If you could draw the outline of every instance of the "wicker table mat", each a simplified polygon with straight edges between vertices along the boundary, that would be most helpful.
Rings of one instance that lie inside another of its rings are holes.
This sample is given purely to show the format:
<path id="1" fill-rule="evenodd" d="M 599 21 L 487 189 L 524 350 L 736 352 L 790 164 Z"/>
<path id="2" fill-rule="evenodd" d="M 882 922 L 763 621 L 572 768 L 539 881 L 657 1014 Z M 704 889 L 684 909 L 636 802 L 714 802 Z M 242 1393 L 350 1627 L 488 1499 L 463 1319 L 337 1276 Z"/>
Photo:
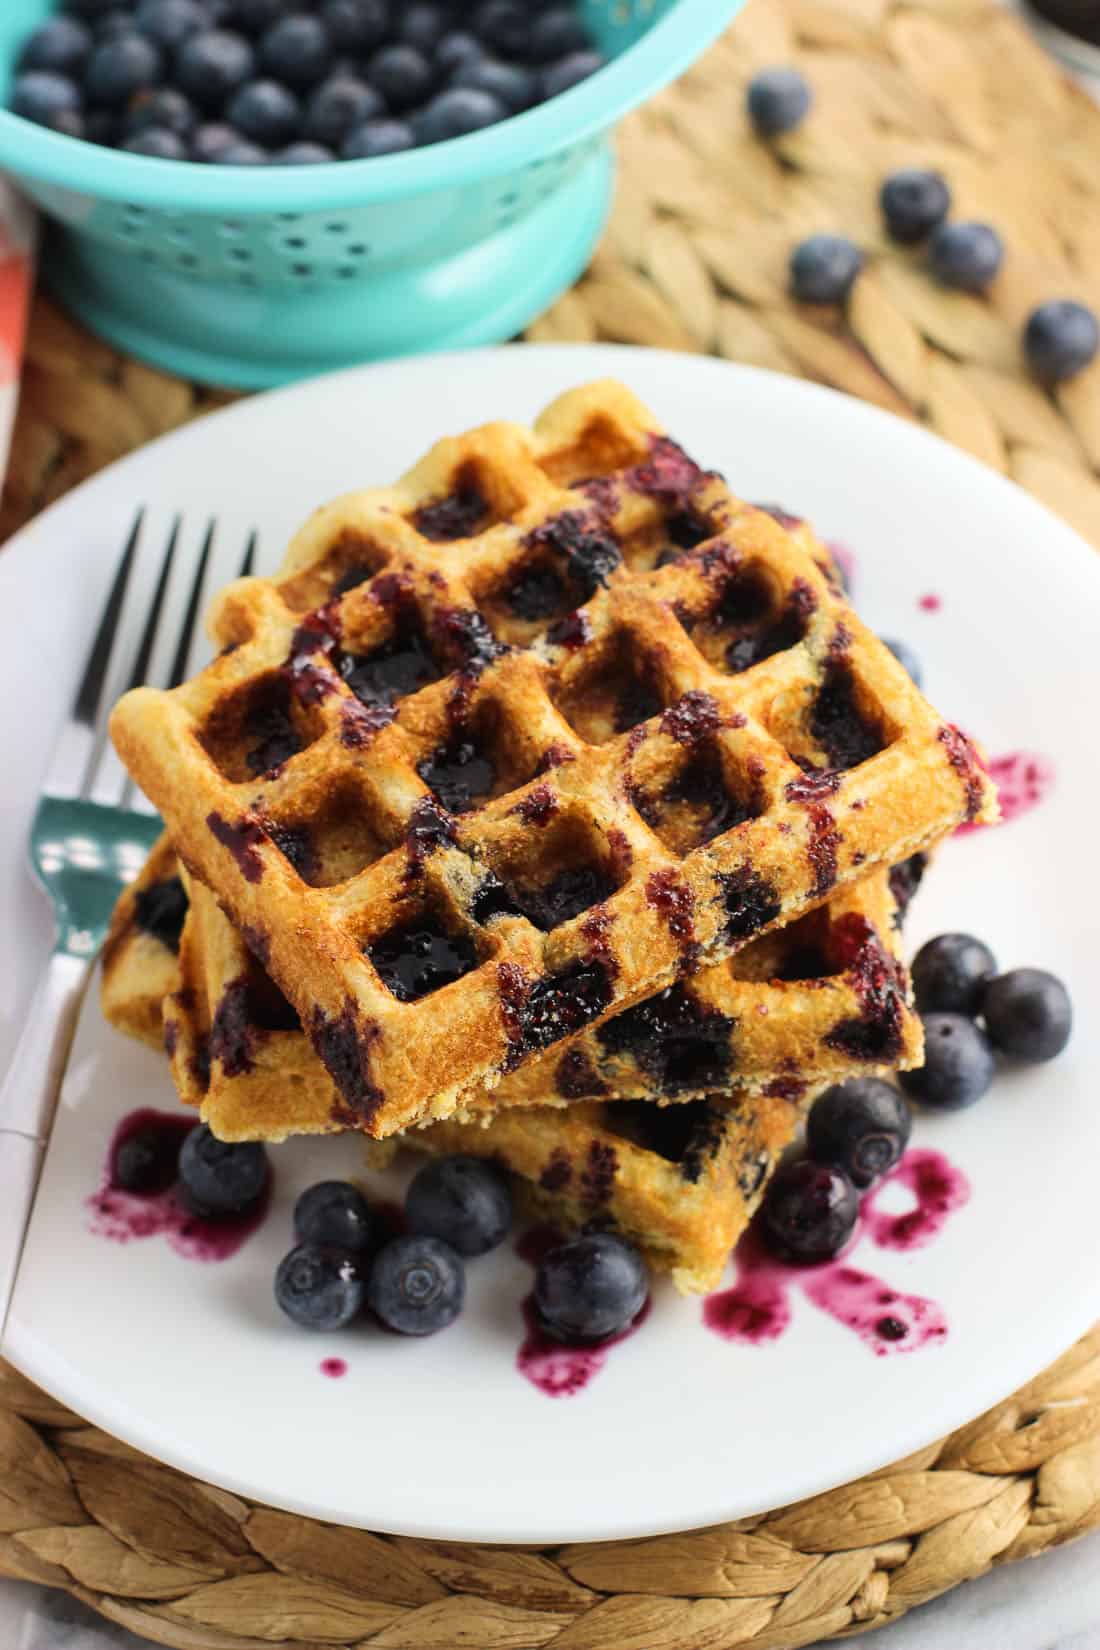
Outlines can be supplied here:
<path id="1" fill-rule="evenodd" d="M 619 340 L 720 355 L 819 380 L 921 422 L 1020 482 L 1100 547 L 1100 363 L 1051 396 L 1028 379 L 1018 350 L 1022 317 L 1042 298 L 1075 296 L 1100 307 L 1100 110 L 1053 66 L 1009 13 L 984 6 L 860 0 L 754 0 L 729 33 L 686 77 L 624 123 L 616 214 L 587 276 L 529 330 L 533 340 Z M 643 1542 L 548 1549 L 488 1549 L 378 1537 L 276 1512 L 194 1482 L 91 1428 L 0 1364 L 0 1572 L 65 1588 L 138 1635 L 185 1650 L 354 1646 L 379 1650 L 786 1650 L 882 1624 L 994 1565 L 1037 1553 L 1100 1524 L 1100 1325 L 1037 1381 L 958 1433 L 881 1473 L 803 1504 L 705 1531 Z M 21 408 L 0 516 L 0 538 L 103 465 L 232 397 L 182 382 L 119 355 L 39 299 L 32 319 Z M 958 215 L 995 223 L 1007 243 L 1005 267 L 988 299 L 946 292 L 923 271 L 920 257 L 884 241 L 875 202 L 880 178 L 895 166 L 935 165 L 950 179 Z M 784 290 L 790 246 L 819 228 L 847 232 L 870 253 L 845 314 L 793 304 Z M 756 67 L 791 61 L 802 65 L 816 90 L 815 108 L 802 129 L 766 148 L 747 133 L 743 86 Z"/>

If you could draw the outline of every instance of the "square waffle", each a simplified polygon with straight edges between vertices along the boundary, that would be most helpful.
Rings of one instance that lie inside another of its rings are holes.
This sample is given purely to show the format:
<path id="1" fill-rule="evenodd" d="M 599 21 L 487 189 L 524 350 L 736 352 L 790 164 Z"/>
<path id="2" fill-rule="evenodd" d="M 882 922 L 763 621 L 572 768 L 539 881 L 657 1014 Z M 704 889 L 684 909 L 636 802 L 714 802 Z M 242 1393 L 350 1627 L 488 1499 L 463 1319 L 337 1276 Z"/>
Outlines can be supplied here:
<path id="1" fill-rule="evenodd" d="M 909 1005 L 898 930 L 902 905 L 890 883 L 907 896 L 915 869 L 874 873 L 785 928 L 758 938 L 726 963 L 712 966 L 585 1033 L 569 1053 L 536 1058 L 469 1105 L 462 1117 L 481 1122 L 506 1107 L 543 1107 L 611 1097 L 678 1102 L 722 1090 L 800 1100 L 811 1084 L 917 1064 L 922 1052 L 919 1020 Z M 207 889 L 191 881 L 191 902 L 176 960 L 166 950 L 147 978 L 162 996 L 165 1032 L 178 1090 L 222 1138 L 280 1140 L 292 1135 L 341 1129 L 339 1096 L 302 1032 L 296 1012 L 264 971 Z M 146 935 L 136 928 L 134 900 L 120 901 L 103 973 L 106 1016 L 126 1030 L 157 1018 L 159 999 L 134 1004 L 145 983 L 130 959 L 129 931 L 144 958 Z M 166 838 L 142 874 L 173 877 L 177 868 L 165 858 Z"/>
<path id="2" fill-rule="evenodd" d="M 170 693 L 138 688 L 115 708 L 112 734 L 127 766 L 164 815 L 180 856 L 216 894 L 296 1009 L 340 1096 L 333 1120 L 381 1137 L 456 1112 L 539 1050 L 566 1053 L 575 1034 L 824 902 L 834 890 L 932 843 L 964 819 L 995 818 L 995 797 L 969 743 L 928 705 L 894 657 L 857 619 L 826 570 L 775 519 L 737 500 L 716 475 L 699 470 L 625 389 L 605 382 L 562 396 L 530 431 L 500 423 L 439 444 L 393 489 L 353 494 L 318 512 L 297 536 L 276 579 L 237 581 L 216 602 L 210 626 L 221 655 L 195 679 Z"/>

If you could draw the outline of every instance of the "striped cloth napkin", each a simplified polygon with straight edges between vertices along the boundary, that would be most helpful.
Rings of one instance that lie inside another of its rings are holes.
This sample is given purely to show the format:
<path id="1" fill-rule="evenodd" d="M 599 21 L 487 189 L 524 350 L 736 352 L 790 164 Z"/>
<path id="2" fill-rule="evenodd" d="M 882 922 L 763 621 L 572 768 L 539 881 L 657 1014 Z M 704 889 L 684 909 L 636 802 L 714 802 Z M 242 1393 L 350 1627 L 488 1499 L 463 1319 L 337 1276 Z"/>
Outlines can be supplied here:
<path id="1" fill-rule="evenodd" d="M 34 279 L 37 220 L 32 209 L 7 180 L 0 178 L 0 482 L 6 472 L 17 402 L 27 322 Z"/>

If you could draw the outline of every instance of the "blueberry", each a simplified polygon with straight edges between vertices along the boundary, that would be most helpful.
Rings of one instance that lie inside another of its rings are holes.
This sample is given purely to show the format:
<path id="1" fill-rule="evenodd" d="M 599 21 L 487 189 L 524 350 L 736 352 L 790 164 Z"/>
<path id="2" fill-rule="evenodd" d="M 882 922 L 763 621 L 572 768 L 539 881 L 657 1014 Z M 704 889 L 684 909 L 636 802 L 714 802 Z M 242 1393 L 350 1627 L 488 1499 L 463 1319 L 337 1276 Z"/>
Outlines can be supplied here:
<path id="1" fill-rule="evenodd" d="M 303 165 L 328 164 L 336 161 L 337 156 L 333 150 L 324 145 L 312 141 L 298 140 L 277 151 L 270 157 L 273 164 L 282 165 Z"/>
<path id="2" fill-rule="evenodd" d="M 940 225 L 933 234 L 929 246 L 929 264 L 932 271 L 945 285 L 973 292 L 983 291 L 992 281 L 998 272 L 1003 258 L 1003 246 L 1000 236 L 992 227 L 984 224 L 947 222 Z"/>
<path id="3" fill-rule="evenodd" d="M 253 49 L 243 36 L 227 30 L 209 30 L 190 37 L 181 48 L 176 58 L 175 79 L 176 85 L 202 107 L 212 109 L 219 108 L 234 91 L 253 76 L 255 64 Z"/>
<path id="4" fill-rule="evenodd" d="M 983 992 L 987 983 L 996 972 L 996 960 L 988 947 L 976 938 L 962 933 L 945 933 L 925 943 L 914 958 L 911 970 L 916 1004 L 921 1012 L 937 1011 L 975 1016 L 980 1012 Z"/>
<path id="5" fill-rule="evenodd" d="M 233 1144 L 221 1141 L 203 1124 L 193 1129 L 186 1137 L 180 1154 L 179 1175 L 188 1206 L 197 1214 L 213 1216 L 246 1212 L 256 1204 L 266 1187 L 269 1175 L 267 1155 L 263 1146 L 256 1143 Z"/>
<path id="6" fill-rule="evenodd" d="M 427 145 L 459 137 L 499 122 L 507 117 L 509 110 L 492 94 L 470 88 L 455 87 L 441 93 L 411 119 L 418 143 Z"/>
<path id="7" fill-rule="evenodd" d="M 911 1114 L 907 1103 L 897 1089 L 879 1078 L 857 1078 L 828 1088 L 814 1103 L 807 1122 L 807 1149 L 817 1163 L 832 1164 L 843 1170 L 856 1187 L 865 1188 L 895 1165 L 904 1153 L 911 1131 Z"/>
<path id="8" fill-rule="evenodd" d="M 352 1252 L 335 1247 L 303 1242 L 282 1259 L 275 1274 L 274 1291 L 277 1304 L 297 1325 L 314 1330 L 329 1331 L 344 1327 L 361 1312 L 366 1294 L 361 1258 Z"/>
<path id="9" fill-rule="evenodd" d="M 541 94 L 544 99 L 551 99 L 566 92 L 607 65 L 605 59 L 597 50 L 586 50 L 571 53 L 544 69 L 541 76 Z"/>
<path id="10" fill-rule="evenodd" d="M 951 204 L 951 195 L 945 180 L 938 172 L 915 169 L 901 170 L 889 176 L 880 187 L 880 202 L 888 232 L 893 239 L 902 244 L 913 244 L 922 239 L 946 218 Z"/>
<path id="11" fill-rule="evenodd" d="M 461 1312 L 465 1297 L 465 1272 L 461 1258 L 448 1244 L 428 1235 L 412 1235 L 393 1238 L 378 1251 L 370 1268 L 366 1299 L 373 1312 L 387 1327 L 401 1334 L 427 1335 L 447 1327 Z"/>
<path id="12" fill-rule="evenodd" d="M 370 1247 L 375 1237 L 375 1223 L 366 1200 L 357 1187 L 350 1182 L 329 1180 L 314 1184 L 300 1195 L 295 1205 L 293 1220 L 295 1234 L 300 1242 L 330 1245 L 361 1253 Z"/>
<path id="13" fill-rule="evenodd" d="M 512 1217 L 512 1196 L 505 1177 L 493 1164 L 471 1156 L 456 1155 L 429 1162 L 417 1173 L 406 1193 L 405 1212 L 409 1230 L 440 1238 L 466 1258 L 482 1254 L 502 1243 L 510 1228 Z"/>
<path id="14" fill-rule="evenodd" d="M 590 45 L 588 34 L 576 11 L 570 7 L 556 6 L 548 9 L 531 20 L 523 54 L 528 61 L 539 63 L 550 63 L 556 59 L 586 50 Z"/>
<path id="15" fill-rule="evenodd" d="M 95 109 L 86 112 L 82 120 L 83 131 L 77 135 L 82 135 L 88 141 L 102 145 L 115 145 L 119 140 L 121 135 L 116 111 L 102 109 Z"/>
<path id="16" fill-rule="evenodd" d="M 831 234 L 816 234 L 801 242 L 793 251 L 790 261 L 791 290 L 797 299 L 806 303 L 829 304 L 840 303 L 845 299 L 863 264 L 863 254 L 850 240 Z"/>
<path id="17" fill-rule="evenodd" d="M 299 100 L 287 87 L 278 81 L 262 79 L 248 82 L 233 95 L 226 109 L 226 121 L 246 138 L 265 146 L 274 147 L 287 143 L 296 136 L 301 124 L 302 110 Z"/>
<path id="18" fill-rule="evenodd" d="M 162 47 L 174 50 L 189 36 L 209 26 L 209 17 L 204 7 L 195 0 L 140 0 L 134 15 L 134 27 Z"/>
<path id="19" fill-rule="evenodd" d="M 313 85 L 325 76 L 331 62 L 332 46 L 328 32 L 321 20 L 303 13 L 282 18 L 261 36 L 258 48 L 260 62 L 267 73 L 296 88 Z"/>
<path id="20" fill-rule="evenodd" d="M 136 93 L 157 84 L 161 76 L 163 64 L 160 49 L 144 35 L 132 33 L 96 45 L 88 62 L 84 77 L 85 91 L 91 101 L 114 107 L 124 104 Z"/>
<path id="21" fill-rule="evenodd" d="M 30 71 L 15 77 L 10 106 L 14 113 L 38 124 L 57 129 L 65 125 L 67 117 L 79 115 L 81 103 L 80 91 L 73 81 L 57 73 L 46 71 Z"/>
<path id="22" fill-rule="evenodd" d="M 1100 325 L 1094 312 L 1083 304 L 1070 300 L 1052 300 L 1039 305 L 1028 317 L 1024 334 L 1024 348 L 1029 366 L 1036 377 L 1050 384 L 1071 378 L 1092 362 L 1100 348 Z"/>
<path id="23" fill-rule="evenodd" d="M 518 66 L 485 57 L 463 63 L 451 77 L 452 87 L 470 88 L 489 93 L 505 106 L 505 112 L 518 112 L 534 102 L 537 94 L 536 81 L 530 73 Z"/>
<path id="24" fill-rule="evenodd" d="M 111 1178 L 113 1185 L 136 1194 L 149 1195 L 166 1190 L 177 1178 L 181 1142 L 178 1133 L 152 1123 L 137 1127 L 120 1142 L 114 1154 Z"/>
<path id="25" fill-rule="evenodd" d="M 474 61 L 485 55 L 483 47 L 476 37 L 467 31 L 457 29 L 446 32 L 440 39 L 433 54 L 433 61 L 440 70 L 446 71 L 456 69 L 462 64 Z"/>
<path id="26" fill-rule="evenodd" d="M 780 1166 L 770 1182 L 761 1214 L 761 1231 L 767 1246 L 782 1258 L 794 1263 L 811 1264 L 830 1260 L 844 1248 L 853 1233 L 859 1212 L 859 1198 L 852 1183 L 840 1167 L 805 1158 Z"/>
<path id="27" fill-rule="evenodd" d="M 396 39 L 402 43 L 410 45 L 426 53 L 431 53 L 444 33 L 447 21 L 445 8 L 439 5 L 419 2 L 400 7 L 396 20 Z"/>
<path id="28" fill-rule="evenodd" d="M 385 111 L 383 100 L 377 91 L 360 80 L 345 76 L 326 80 L 312 93 L 306 108 L 304 131 L 309 141 L 338 148 L 348 133 L 368 120 L 381 116 Z"/>
<path id="29" fill-rule="evenodd" d="M 197 127 L 191 138 L 191 158 L 199 162 L 210 163 L 216 160 L 224 150 L 237 142 L 237 135 L 233 129 L 224 123 L 216 122 L 206 122 Z"/>
<path id="30" fill-rule="evenodd" d="M 69 110 L 60 112 L 50 123 L 51 129 L 60 134 L 79 139 L 101 142 L 106 140 L 93 137 L 89 129 L 99 111 L 84 112 L 76 110 Z"/>
<path id="31" fill-rule="evenodd" d="M 551 1337 L 570 1344 L 597 1344 L 621 1333 L 634 1321 L 649 1295 L 647 1269 L 637 1249 L 609 1233 L 590 1233 L 569 1241 L 545 1254 L 536 1271 L 534 1300 L 542 1326 Z"/>
<path id="32" fill-rule="evenodd" d="M 895 639 L 883 637 L 882 641 L 903 667 L 919 689 L 922 685 L 923 675 L 920 661 L 913 649 L 905 642 Z"/>
<path id="33" fill-rule="evenodd" d="M 149 125 L 126 137 L 121 146 L 125 151 L 154 158 L 172 160 L 187 160 L 188 149 L 183 137 L 166 128 Z"/>
<path id="34" fill-rule="evenodd" d="M 234 135 L 229 144 L 218 148 L 210 157 L 211 163 L 219 165 L 250 166 L 259 166 L 266 165 L 270 158 L 266 150 L 251 141 Z"/>
<path id="35" fill-rule="evenodd" d="M 416 139 L 412 130 L 405 122 L 389 119 L 368 120 L 350 134 L 341 147 L 341 157 L 346 159 L 375 158 L 404 151 L 415 147 Z"/>
<path id="36" fill-rule="evenodd" d="M 291 11 L 293 0 L 234 0 L 230 8 L 235 25 L 253 34 L 260 34 Z"/>
<path id="37" fill-rule="evenodd" d="M 123 123 L 126 136 L 133 136 L 149 128 L 155 128 L 183 137 L 190 136 L 196 125 L 196 113 L 191 101 L 173 87 L 163 87 L 141 95 L 132 102 Z"/>
<path id="38" fill-rule="evenodd" d="M 1073 1016 L 1071 1000 L 1063 983 L 1054 975 L 1035 968 L 1019 968 L 994 978 L 985 986 L 981 1008 L 990 1039 L 1001 1052 L 1027 1062 L 1046 1062 L 1061 1053 L 1069 1041 Z"/>
<path id="39" fill-rule="evenodd" d="M 472 26 L 475 32 L 497 49 L 511 56 L 523 56 L 531 26 L 530 10 L 519 0 L 484 0 L 473 13 Z"/>
<path id="40" fill-rule="evenodd" d="M 899 1081 L 907 1093 L 931 1108 L 945 1110 L 964 1109 L 979 1100 L 989 1088 L 994 1074 L 994 1057 L 989 1038 L 970 1019 L 961 1014 L 936 1012 L 924 1016 L 925 1062 L 921 1068 L 899 1073 Z"/>
<path id="41" fill-rule="evenodd" d="M 411 108 L 423 101 L 431 91 L 435 77 L 433 69 L 425 56 L 413 47 L 404 45 L 390 45 L 375 53 L 367 62 L 365 72 L 367 80 L 385 99 L 391 109 L 397 111 Z"/>
<path id="42" fill-rule="evenodd" d="M 108 12 L 96 21 L 94 37 L 96 44 L 116 39 L 134 32 L 133 16 L 129 11 L 120 9 Z"/>
<path id="43" fill-rule="evenodd" d="M 321 17 L 327 28 L 332 43 L 338 50 L 359 53 L 370 52 L 385 40 L 389 27 L 389 7 L 385 0 L 327 0 L 321 8 Z"/>
<path id="44" fill-rule="evenodd" d="M 87 25 L 72 17 L 58 16 L 47 21 L 34 31 L 23 47 L 18 58 L 19 71 L 34 70 L 73 75 L 78 74 L 89 56 L 92 45 L 92 37 Z"/>
<path id="45" fill-rule="evenodd" d="M 771 137 L 791 130 L 798 126 L 807 114 L 813 101 L 811 89 L 804 76 L 793 67 L 776 67 L 760 71 L 749 84 L 746 100 L 749 117 L 757 134 L 764 137 Z"/>

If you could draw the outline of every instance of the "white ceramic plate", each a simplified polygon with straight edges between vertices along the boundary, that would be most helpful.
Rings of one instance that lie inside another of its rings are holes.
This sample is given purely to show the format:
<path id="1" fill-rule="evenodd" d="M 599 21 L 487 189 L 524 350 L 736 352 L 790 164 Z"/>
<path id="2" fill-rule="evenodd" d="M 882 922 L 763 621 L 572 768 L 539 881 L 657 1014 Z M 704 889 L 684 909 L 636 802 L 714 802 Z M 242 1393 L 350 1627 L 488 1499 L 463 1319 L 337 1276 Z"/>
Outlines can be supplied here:
<path id="1" fill-rule="evenodd" d="M 700 1305 L 659 1288 L 653 1316 L 580 1395 L 550 1400 L 516 1372 L 520 1305 L 532 1273 L 509 1249 L 471 1267 L 469 1309 L 452 1331 L 423 1343 L 362 1331 L 314 1338 L 283 1321 L 271 1298 L 271 1273 L 288 1242 L 292 1200 L 315 1176 L 358 1169 L 355 1139 L 293 1144 L 277 1153 L 277 1197 L 269 1222 L 230 1262 L 204 1266 L 182 1260 L 162 1238 L 120 1246 L 89 1234 L 87 1209 L 113 1123 L 130 1106 L 172 1104 L 164 1064 L 101 1026 L 93 1002 L 80 1028 L 4 1349 L 31 1377 L 113 1433 L 195 1475 L 268 1502 L 349 1524 L 444 1538 L 526 1541 L 620 1537 L 701 1525 L 796 1499 L 874 1469 L 961 1423 L 1035 1373 L 1100 1315 L 1094 1182 L 1100 1146 L 1097 919 L 1093 850 L 1100 791 L 1096 754 L 1100 566 L 1086 545 L 1013 486 L 916 428 L 821 388 L 711 361 L 596 347 L 568 349 L 511 348 L 358 370 L 246 402 L 144 449 L 45 514 L 0 557 L 4 780 L 0 820 L 0 963 L 13 1035 L 47 940 L 47 916 L 25 882 L 21 848 L 39 779 L 134 506 L 150 507 L 150 551 L 173 510 L 222 522 L 210 586 L 233 572 L 248 528 L 260 528 L 263 567 L 273 567 L 286 537 L 314 504 L 342 490 L 395 476 L 436 436 L 498 415 L 526 420 L 565 386 L 610 373 L 627 381 L 702 461 L 722 468 L 737 492 L 803 512 L 855 551 L 857 603 L 870 622 L 918 649 L 934 701 L 994 751 L 1035 750 L 1057 776 L 1046 802 L 1013 824 L 951 843 L 915 906 L 910 939 L 961 926 L 985 936 L 1004 963 L 1051 966 L 1071 983 L 1080 1013 L 1073 1045 L 1054 1065 L 1000 1077 L 988 1099 L 967 1114 L 919 1120 L 915 1144 L 942 1150 L 973 1182 L 973 1195 L 933 1245 L 905 1254 L 862 1248 L 854 1260 L 899 1289 L 933 1298 L 947 1317 L 947 1340 L 909 1356 L 875 1357 L 861 1340 L 796 1293 L 789 1332 L 763 1347 L 729 1344 L 703 1328 Z M 325 1380 L 318 1363 L 331 1355 L 347 1359 L 343 1380 Z"/>

